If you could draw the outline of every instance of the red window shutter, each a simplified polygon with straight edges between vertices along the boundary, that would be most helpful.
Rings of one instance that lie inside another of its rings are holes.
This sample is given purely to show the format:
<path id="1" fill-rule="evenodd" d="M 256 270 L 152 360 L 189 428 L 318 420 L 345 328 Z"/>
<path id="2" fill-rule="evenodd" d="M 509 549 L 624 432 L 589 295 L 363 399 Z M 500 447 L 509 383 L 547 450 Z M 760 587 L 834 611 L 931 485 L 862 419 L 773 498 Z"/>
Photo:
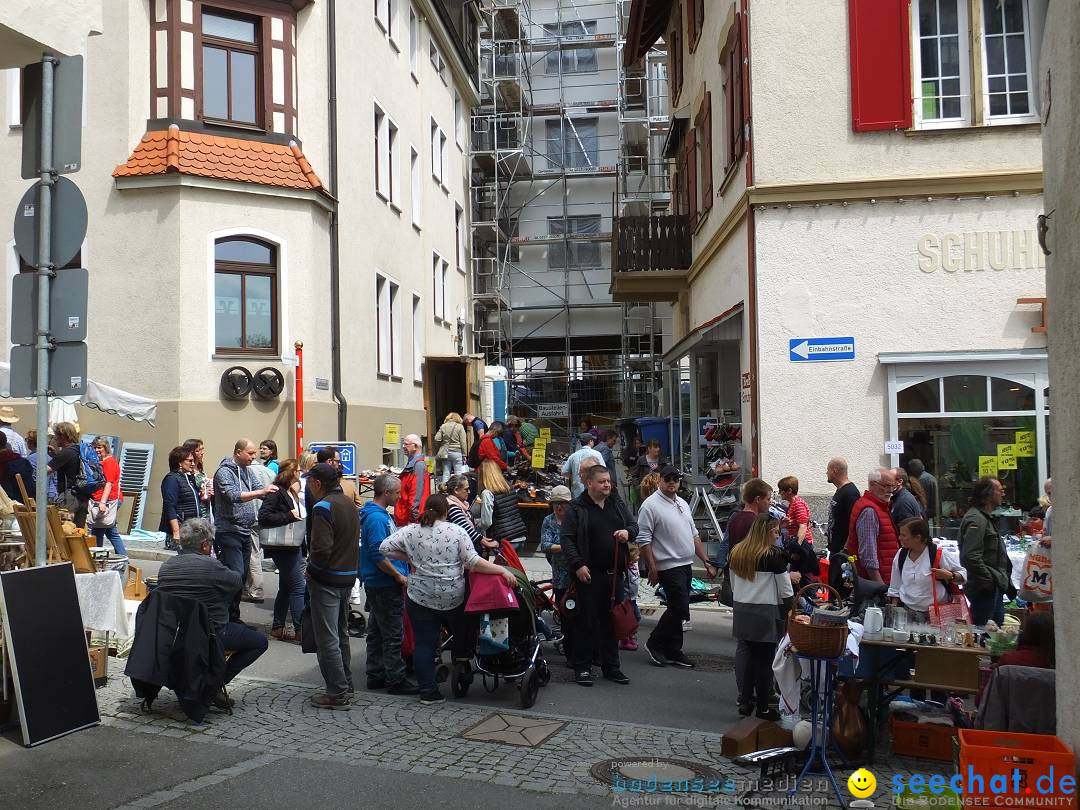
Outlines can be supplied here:
<path id="1" fill-rule="evenodd" d="M 903 129 L 912 127 L 913 108 L 910 72 L 910 33 L 909 0 L 848 0 L 852 122 L 854 132 Z"/>
<path id="2" fill-rule="evenodd" d="M 701 144 L 701 209 L 704 214 L 711 210 L 713 202 L 713 172 L 712 149 L 711 106 L 711 92 L 705 92 L 698 116 Z"/>
<path id="3" fill-rule="evenodd" d="M 690 129 L 687 135 L 685 146 L 686 183 L 686 194 L 688 205 L 688 211 L 691 227 L 695 227 L 697 220 L 698 208 L 697 157 L 697 129 Z"/>
<path id="4" fill-rule="evenodd" d="M 732 152 L 733 162 L 738 160 L 744 152 L 745 143 L 744 133 L 747 116 L 745 108 L 744 81 L 744 41 L 743 14 L 736 14 L 734 29 L 735 33 L 735 41 L 732 50 L 733 57 L 732 68 L 732 92 L 733 112 L 731 124 L 732 128 Z"/>

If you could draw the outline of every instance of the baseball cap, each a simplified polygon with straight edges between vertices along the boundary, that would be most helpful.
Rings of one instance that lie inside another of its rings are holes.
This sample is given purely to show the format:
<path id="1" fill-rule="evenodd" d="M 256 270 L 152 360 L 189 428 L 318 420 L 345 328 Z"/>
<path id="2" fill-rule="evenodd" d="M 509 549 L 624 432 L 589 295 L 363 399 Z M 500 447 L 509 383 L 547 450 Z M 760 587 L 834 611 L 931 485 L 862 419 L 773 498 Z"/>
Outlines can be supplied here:
<path id="1" fill-rule="evenodd" d="M 553 487 L 549 494 L 548 499 L 548 503 L 568 503 L 572 501 L 571 491 L 565 486 L 559 485 L 554 487 Z"/>
<path id="2" fill-rule="evenodd" d="M 679 478 L 683 478 L 683 473 L 678 468 L 670 464 L 666 464 L 658 471 L 661 479 L 667 478 L 675 476 Z"/>
<path id="3" fill-rule="evenodd" d="M 308 477 L 316 480 L 325 485 L 334 485 L 339 481 L 341 476 L 337 469 L 328 463 L 322 462 L 314 465 L 308 473 Z"/>

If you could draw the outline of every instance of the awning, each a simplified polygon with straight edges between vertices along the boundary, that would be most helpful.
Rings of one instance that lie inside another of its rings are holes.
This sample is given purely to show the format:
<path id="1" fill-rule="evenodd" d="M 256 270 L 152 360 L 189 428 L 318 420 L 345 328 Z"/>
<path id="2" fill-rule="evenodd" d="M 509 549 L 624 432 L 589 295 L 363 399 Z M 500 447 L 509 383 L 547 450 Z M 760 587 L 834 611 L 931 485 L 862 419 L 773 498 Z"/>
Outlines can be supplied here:
<path id="1" fill-rule="evenodd" d="M 665 365 L 677 364 L 696 347 L 703 343 L 719 340 L 740 340 L 742 336 L 742 321 L 735 317 L 743 312 L 744 307 L 741 302 L 727 311 L 690 331 L 664 354 L 663 361 Z"/>
<path id="2" fill-rule="evenodd" d="M 128 418 L 133 421 L 142 421 L 155 425 L 157 401 L 88 379 L 85 394 L 81 397 L 54 398 L 50 401 L 55 404 L 50 409 L 50 414 L 70 414 L 70 406 L 77 405 Z M 10 398 L 10 365 L 6 362 L 0 362 L 0 397 Z"/>
<path id="3" fill-rule="evenodd" d="M 648 51 L 664 34 L 673 4 L 673 0 L 633 0 L 630 11 L 627 38 L 623 53 L 624 67 L 631 67 L 648 52 Z"/>

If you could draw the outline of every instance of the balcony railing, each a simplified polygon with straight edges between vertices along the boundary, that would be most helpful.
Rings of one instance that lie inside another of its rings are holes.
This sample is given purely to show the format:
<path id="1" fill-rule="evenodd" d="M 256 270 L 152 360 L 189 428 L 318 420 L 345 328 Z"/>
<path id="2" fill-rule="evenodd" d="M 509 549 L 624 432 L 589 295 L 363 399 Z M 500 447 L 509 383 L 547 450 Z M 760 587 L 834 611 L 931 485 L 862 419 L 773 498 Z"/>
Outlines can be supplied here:
<path id="1" fill-rule="evenodd" d="M 690 222 L 687 215 L 660 215 L 656 216 L 623 216 L 614 218 L 612 242 L 613 254 L 612 263 L 613 272 L 687 270 L 692 264 L 692 248 Z"/>

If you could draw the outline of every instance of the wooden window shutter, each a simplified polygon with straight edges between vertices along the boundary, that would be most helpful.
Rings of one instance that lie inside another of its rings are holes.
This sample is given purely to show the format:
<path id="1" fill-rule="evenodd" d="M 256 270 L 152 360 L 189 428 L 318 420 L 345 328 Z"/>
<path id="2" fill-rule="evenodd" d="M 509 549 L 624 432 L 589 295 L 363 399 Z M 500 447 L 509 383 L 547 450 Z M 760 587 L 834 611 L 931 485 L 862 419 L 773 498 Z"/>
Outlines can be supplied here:
<path id="1" fill-rule="evenodd" d="M 696 46 L 696 0 L 687 0 L 685 4 L 686 14 L 686 36 L 688 49 L 692 54 Z"/>
<path id="2" fill-rule="evenodd" d="M 705 5 L 704 0 L 690 0 L 696 4 L 696 39 L 700 39 L 704 27 Z"/>
<path id="3" fill-rule="evenodd" d="M 743 15 L 737 13 L 734 26 L 735 38 L 732 50 L 732 118 L 731 122 L 732 132 L 732 154 L 733 162 L 738 160 L 744 152 L 745 146 L 744 130 L 747 117 L 745 109 L 744 84 L 744 42 Z"/>
<path id="4" fill-rule="evenodd" d="M 713 202 L 713 171 L 712 148 L 711 105 L 711 92 L 706 91 L 700 107 L 698 118 L 700 132 L 701 150 L 701 212 L 705 213 L 711 210 Z"/>
<path id="5" fill-rule="evenodd" d="M 676 215 L 680 215 L 684 214 L 686 210 L 684 198 L 684 186 L 683 179 L 685 176 L 685 171 L 681 157 L 676 162 L 676 168 L 672 176 L 672 213 Z"/>
<path id="6" fill-rule="evenodd" d="M 695 128 L 688 131 L 684 148 L 686 171 L 686 194 L 688 205 L 688 211 L 691 227 L 696 225 L 698 212 L 697 151 L 697 132 Z"/>
<path id="7" fill-rule="evenodd" d="M 857 132 L 883 130 L 904 129 L 912 127 L 913 106 L 911 87 L 909 8 L 910 0 L 848 0 L 852 127 Z"/>

